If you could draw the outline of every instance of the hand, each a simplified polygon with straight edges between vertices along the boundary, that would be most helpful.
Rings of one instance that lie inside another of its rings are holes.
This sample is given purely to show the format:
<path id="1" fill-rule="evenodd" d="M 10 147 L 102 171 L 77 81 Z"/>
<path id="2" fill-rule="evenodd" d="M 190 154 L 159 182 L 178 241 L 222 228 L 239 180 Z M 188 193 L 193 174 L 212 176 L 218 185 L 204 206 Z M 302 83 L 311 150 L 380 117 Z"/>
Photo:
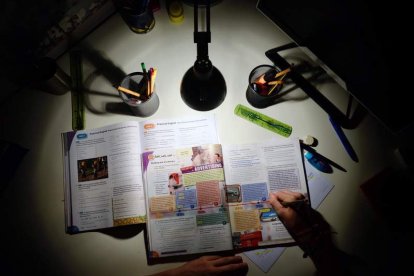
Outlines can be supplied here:
<path id="1" fill-rule="evenodd" d="M 306 255 L 314 254 L 316 250 L 321 247 L 329 248 L 333 249 L 330 226 L 325 220 L 320 213 L 315 210 L 307 203 L 296 206 L 291 204 L 292 207 L 286 207 L 288 206 L 283 204 L 286 203 L 305 199 L 304 195 L 300 193 L 289 191 L 281 191 L 269 194 L 269 201 L 276 211 L 280 219 L 288 231 L 303 250 Z"/>
<path id="2" fill-rule="evenodd" d="M 191 276 L 195 275 L 199 276 L 234 275 L 246 275 L 248 271 L 248 266 L 246 262 L 245 264 L 240 256 L 228 256 L 224 257 L 220 256 L 204 256 L 197 259 L 191 261 L 177 268 L 170 270 L 155 275 L 176 276 Z"/>
<path id="3" fill-rule="evenodd" d="M 309 227 L 303 220 L 303 218 L 299 215 L 295 209 L 288 207 L 283 206 L 282 203 L 292 202 L 298 200 L 302 200 L 306 197 L 301 193 L 289 191 L 279 191 L 277 192 L 270 193 L 269 197 L 269 201 L 277 213 L 280 219 L 283 223 L 289 232 L 296 234 L 301 232 Z"/>
<path id="4" fill-rule="evenodd" d="M 305 252 L 309 250 L 307 247 L 312 247 L 322 239 L 328 242 L 331 238 L 331 232 L 329 224 L 325 220 L 320 213 L 315 210 L 307 203 L 298 205 L 292 205 L 292 207 L 285 207 L 285 203 L 287 203 L 299 200 L 304 200 L 305 196 L 300 193 L 289 191 L 280 191 L 269 194 L 269 201 L 275 209 L 281 221 L 282 221 L 286 228 L 299 245 Z"/>
<path id="5" fill-rule="evenodd" d="M 318 275 L 347 275 L 341 263 L 341 251 L 337 249 L 332 240 L 330 226 L 319 212 L 315 210 L 307 203 L 289 207 L 286 203 L 305 199 L 304 195 L 300 193 L 289 191 L 280 191 L 269 194 L 269 201 L 277 213 L 280 219 L 299 246 L 305 252 L 304 256 L 310 256 L 318 271 Z"/>

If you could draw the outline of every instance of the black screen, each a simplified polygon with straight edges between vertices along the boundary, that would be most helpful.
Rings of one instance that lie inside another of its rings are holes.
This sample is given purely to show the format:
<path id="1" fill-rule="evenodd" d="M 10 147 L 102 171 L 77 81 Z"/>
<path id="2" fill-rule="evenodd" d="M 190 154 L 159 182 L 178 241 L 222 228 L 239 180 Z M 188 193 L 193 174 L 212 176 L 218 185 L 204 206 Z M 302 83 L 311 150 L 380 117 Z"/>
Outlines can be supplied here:
<path id="1" fill-rule="evenodd" d="M 407 40 L 412 32 L 410 26 L 410 9 L 396 2 L 385 2 L 381 4 L 377 1 L 357 0 L 291 0 L 287 1 L 259 0 L 257 5 L 258 9 L 281 29 L 295 42 L 300 46 L 306 47 L 325 65 L 345 82 L 347 90 L 376 117 L 396 134 L 407 129 L 412 129 L 414 117 L 411 113 L 412 105 L 409 100 L 411 88 L 410 75 L 404 68 L 411 66 L 411 53 Z"/>

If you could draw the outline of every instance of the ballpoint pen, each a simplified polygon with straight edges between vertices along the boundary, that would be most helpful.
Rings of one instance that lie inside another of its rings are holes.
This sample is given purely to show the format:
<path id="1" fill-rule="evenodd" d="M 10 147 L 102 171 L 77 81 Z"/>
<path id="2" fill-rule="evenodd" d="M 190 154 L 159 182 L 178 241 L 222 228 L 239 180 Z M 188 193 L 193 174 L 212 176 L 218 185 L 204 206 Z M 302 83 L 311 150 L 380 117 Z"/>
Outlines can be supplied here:
<path id="1" fill-rule="evenodd" d="M 301 146 L 304 152 L 304 156 L 312 166 L 321 171 L 327 173 L 332 173 L 333 171 L 332 167 L 334 167 L 342 171 L 346 172 L 346 169 L 341 166 L 328 158 L 319 153 L 314 149 L 310 146 L 303 143 L 301 143 Z"/>
<path id="2" fill-rule="evenodd" d="M 141 62 L 141 67 L 143 71 L 143 76 L 146 82 L 147 86 L 147 95 L 148 97 L 150 96 L 151 82 L 150 84 L 151 81 L 144 62 Z"/>
<path id="3" fill-rule="evenodd" d="M 329 117 L 329 119 L 338 137 L 345 149 L 348 154 L 351 158 L 353 160 L 356 162 L 358 162 L 358 158 L 353 148 L 349 142 L 342 129 L 341 126 L 336 123 L 333 118 Z"/>
<path id="4" fill-rule="evenodd" d="M 300 199 L 298 200 L 282 202 L 281 203 L 282 206 L 285 207 L 299 208 L 300 207 L 304 204 L 308 204 L 309 201 L 306 199 Z"/>
<path id="5" fill-rule="evenodd" d="M 300 199 L 291 201 L 279 201 L 282 206 L 285 207 L 290 207 L 294 209 L 299 208 L 304 204 L 309 204 L 309 200 L 306 198 L 302 198 L 304 199 Z M 265 202 L 270 204 L 272 203 L 268 200 Z"/>
<path id="6" fill-rule="evenodd" d="M 329 163 L 328 163 L 320 157 L 322 156 L 313 151 L 304 149 L 304 156 L 309 163 L 314 167 L 320 171 L 326 173 L 331 173 L 334 171 L 333 170 Z"/>

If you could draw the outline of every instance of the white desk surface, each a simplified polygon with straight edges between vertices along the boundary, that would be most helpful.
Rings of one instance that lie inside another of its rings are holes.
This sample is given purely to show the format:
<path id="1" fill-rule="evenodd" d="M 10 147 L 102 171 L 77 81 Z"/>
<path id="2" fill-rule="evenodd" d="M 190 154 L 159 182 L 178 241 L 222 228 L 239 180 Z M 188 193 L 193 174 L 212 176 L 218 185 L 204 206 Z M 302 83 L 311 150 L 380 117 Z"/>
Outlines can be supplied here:
<path id="1" fill-rule="evenodd" d="M 36 90 L 25 90 L 13 97 L 8 104 L 2 107 L 1 138 L 12 141 L 30 149 L 20 165 L 15 176 L 2 193 L 0 203 L 2 214 L 1 246 L 6 253 L 1 262 L 2 269 L 31 269 L 57 275 L 142 275 L 160 271 L 179 264 L 147 265 L 144 246 L 143 231 L 124 235 L 121 229 L 114 235 L 97 232 L 69 235 L 64 232 L 63 173 L 60 133 L 71 130 L 71 106 L 70 93 L 55 95 Z M 351 160 L 345 151 L 330 125 L 327 114 L 311 99 L 302 96 L 302 100 L 284 102 L 259 111 L 293 126 L 293 136 L 302 137 L 309 134 L 317 138 L 319 142 L 316 150 L 345 168 L 347 172 L 334 169 L 333 174 L 324 174 L 335 186 L 319 209 L 337 232 L 338 245 L 347 252 L 359 255 L 373 264 L 387 254 L 372 245 L 382 234 L 383 230 L 375 228 L 378 220 L 359 188 L 362 183 L 383 169 L 390 161 L 389 157 L 392 150 L 387 133 L 372 116 L 366 116 L 357 128 L 344 131 L 360 158 L 358 163 Z M 245 94 L 249 72 L 258 64 L 272 64 L 263 53 L 269 49 L 288 43 L 290 39 L 256 9 L 256 1 L 233 1 L 227 0 L 211 8 L 211 23 L 212 41 L 209 45 L 209 56 L 215 66 L 222 72 L 227 84 L 227 95 L 223 104 L 210 112 L 216 114 L 220 139 L 223 144 L 261 141 L 277 135 L 233 115 L 233 109 L 239 103 L 249 106 Z M 159 68 L 155 86 L 160 99 L 160 109 L 151 117 L 156 118 L 200 114 L 185 105 L 180 96 L 180 83 L 184 74 L 194 63 L 196 56 L 196 46 L 193 42 L 193 9 L 185 4 L 185 20 L 180 26 L 169 22 L 163 0 L 161 9 L 155 13 L 156 25 L 152 31 L 142 35 L 133 33 L 117 13 L 84 40 L 84 44 L 99 52 L 109 65 L 126 73 L 140 71 L 140 63 L 144 61 L 148 67 Z M 86 128 L 93 128 L 127 120 L 145 120 L 145 118 L 116 114 L 105 111 L 106 103 L 121 103 L 118 93 L 110 84 L 117 84 L 116 74 L 108 75 L 109 80 L 102 75 L 107 71 L 100 65 L 97 71 L 91 62 L 85 59 L 84 68 L 85 85 L 90 91 L 87 96 Z M 286 250 L 272 268 L 268 275 L 312 275 L 314 268 L 309 259 L 303 259 L 301 251 L 295 246 Z M 344 106 L 345 94 L 333 84 L 324 84 L 317 87 L 326 93 L 336 93 L 338 105 Z M 262 271 L 243 256 L 250 266 L 249 275 L 262 275 Z M 69 72 L 68 55 L 64 55 L 57 61 L 65 71 Z M 302 91 L 298 90 L 299 95 L 304 96 Z"/>

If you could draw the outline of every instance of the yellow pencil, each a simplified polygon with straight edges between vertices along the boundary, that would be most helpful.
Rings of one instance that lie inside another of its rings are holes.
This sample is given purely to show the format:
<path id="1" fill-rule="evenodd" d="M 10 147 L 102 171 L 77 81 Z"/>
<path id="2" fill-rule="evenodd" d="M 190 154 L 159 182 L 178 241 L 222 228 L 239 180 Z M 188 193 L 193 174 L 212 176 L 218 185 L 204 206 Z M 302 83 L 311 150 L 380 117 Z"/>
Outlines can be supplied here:
<path id="1" fill-rule="evenodd" d="M 269 82 L 266 84 L 270 85 L 274 85 L 281 84 L 284 82 L 281 80 L 277 80 L 275 81 Z"/>
<path id="2" fill-rule="evenodd" d="M 289 68 L 286 69 L 277 73 L 274 78 L 276 78 L 280 76 L 285 75 L 292 70 Z"/>
<path id="3" fill-rule="evenodd" d="M 289 71 L 286 72 L 280 79 L 280 80 L 270 82 L 267 84 L 271 84 L 270 85 L 274 84 L 274 85 L 270 90 L 267 95 L 269 95 L 273 92 L 276 87 L 283 84 L 283 79 L 286 77 L 287 73 L 288 72 L 291 70 L 289 68 L 287 69 L 283 71 L 285 71 L 289 69 Z"/>
<path id="4" fill-rule="evenodd" d="M 127 94 L 133 95 L 134 96 L 138 97 L 142 96 L 138 93 L 123 87 L 119 86 L 118 86 L 117 90 L 118 88 L 118 90 Z"/>
<path id="5" fill-rule="evenodd" d="M 269 91 L 267 95 L 269 96 L 278 85 L 279 84 L 275 84 Z"/>
<path id="6" fill-rule="evenodd" d="M 151 95 L 154 90 L 155 79 L 157 74 L 157 69 L 153 69 L 153 73 L 151 75 L 151 87 L 150 94 L 151 92 Z"/>

